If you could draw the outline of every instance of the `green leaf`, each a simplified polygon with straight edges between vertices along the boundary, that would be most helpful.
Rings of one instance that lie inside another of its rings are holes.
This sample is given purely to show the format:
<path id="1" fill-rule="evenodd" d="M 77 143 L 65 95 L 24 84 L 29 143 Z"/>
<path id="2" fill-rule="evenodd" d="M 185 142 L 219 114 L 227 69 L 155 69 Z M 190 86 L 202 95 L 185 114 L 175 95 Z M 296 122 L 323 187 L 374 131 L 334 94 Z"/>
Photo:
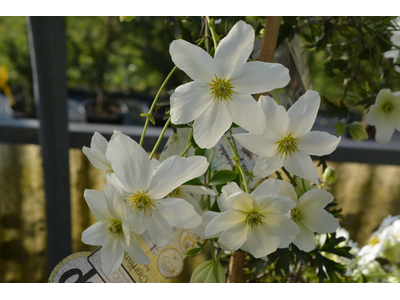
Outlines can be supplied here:
<path id="1" fill-rule="evenodd" d="M 151 114 L 147 113 L 141 113 L 140 116 L 143 117 L 147 117 L 154 126 L 155 124 L 155 120 L 154 118 Z"/>
<path id="2" fill-rule="evenodd" d="M 195 178 L 193 179 L 192 179 L 184 183 L 183 185 L 191 185 L 202 186 L 204 185 L 200 180 L 199 178 Z"/>
<path id="3" fill-rule="evenodd" d="M 195 248 L 190 250 L 185 254 L 188 256 L 193 256 L 200 252 L 202 249 L 203 248 Z"/>
<path id="4" fill-rule="evenodd" d="M 222 170 L 215 173 L 214 174 L 211 179 L 209 183 L 211 185 L 219 185 L 224 184 L 235 179 L 236 177 L 236 173 L 232 171 L 226 170 Z"/>
<path id="5" fill-rule="evenodd" d="M 192 147 L 196 149 L 197 147 L 198 149 L 198 146 L 194 139 L 194 138 L 192 135 L 191 141 Z"/>

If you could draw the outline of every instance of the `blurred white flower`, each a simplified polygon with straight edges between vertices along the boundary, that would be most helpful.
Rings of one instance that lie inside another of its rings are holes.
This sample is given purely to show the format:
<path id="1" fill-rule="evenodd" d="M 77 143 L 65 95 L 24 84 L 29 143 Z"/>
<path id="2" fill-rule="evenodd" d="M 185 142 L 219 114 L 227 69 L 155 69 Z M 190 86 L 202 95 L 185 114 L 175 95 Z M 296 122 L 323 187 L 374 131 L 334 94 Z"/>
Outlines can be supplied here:
<path id="1" fill-rule="evenodd" d="M 124 251 L 128 253 L 137 264 L 149 264 L 150 260 L 144 253 L 133 232 L 133 224 L 129 222 L 126 216 L 126 210 L 122 198 L 113 185 L 107 183 L 103 192 L 85 189 L 84 196 L 86 201 L 90 209 L 98 221 L 98 222 L 85 230 L 82 234 L 82 242 L 89 245 L 102 246 L 101 253 L 102 269 L 106 275 L 112 274 L 121 264 L 123 259 Z"/>
<path id="2" fill-rule="evenodd" d="M 119 188 L 121 194 L 124 198 L 125 204 L 129 211 L 128 217 L 133 223 L 133 229 L 136 234 L 140 234 L 147 230 L 152 238 L 158 246 L 162 246 L 173 240 L 173 232 L 171 226 L 188 229 L 196 228 L 201 222 L 201 218 L 195 211 L 192 205 L 180 198 L 164 198 L 182 184 L 205 173 L 209 164 L 206 158 L 198 156 L 187 158 L 173 156 L 167 159 L 155 168 L 144 149 L 129 137 L 121 133 L 110 141 L 106 154 L 107 160 L 111 162 L 115 175 L 121 184 Z"/>
<path id="3" fill-rule="evenodd" d="M 307 252 L 312 251 L 315 247 L 314 232 L 321 234 L 326 233 L 333 233 L 339 228 L 339 221 L 331 214 L 324 209 L 326 206 L 334 200 L 333 196 L 325 190 L 315 189 L 310 190 L 305 193 L 297 200 L 297 195 L 292 185 L 284 180 L 277 180 L 280 186 L 280 190 L 279 194 L 288 197 L 294 201 L 296 205 L 290 212 L 291 219 L 296 223 L 300 230 L 300 234 L 296 236 L 287 237 L 287 246 L 292 242 L 301 250 Z"/>
<path id="4" fill-rule="evenodd" d="M 265 130 L 263 134 L 246 133 L 242 134 L 235 134 L 234 136 L 239 142 L 243 146 L 259 156 L 253 171 L 256 176 L 261 177 L 265 177 L 273 173 L 284 166 L 289 172 L 318 184 L 319 180 L 314 166 L 311 159 L 310 155 L 322 156 L 333 153 L 341 139 L 325 132 L 314 131 L 310 132 L 316 118 L 320 104 L 320 98 L 317 92 L 309 90 L 286 112 L 283 106 L 278 105 L 275 100 L 267 96 L 260 97 L 259 103 L 267 119 Z"/>
<path id="5" fill-rule="evenodd" d="M 382 89 L 378 94 L 374 105 L 371 106 L 366 118 L 367 123 L 376 127 L 376 133 L 375 138 L 378 143 L 389 143 L 396 128 L 396 130 L 400 131 L 400 92 L 394 92 L 392 93 L 390 89 Z"/>
<path id="6" fill-rule="evenodd" d="M 388 51 L 385 52 L 384 55 L 385 58 L 393 59 L 393 63 L 396 63 L 400 54 L 400 50 L 398 48 L 392 47 L 392 49 Z M 400 30 L 396 31 L 392 31 L 392 35 L 390 39 L 392 44 L 394 44 L 396 46 L 400 47 Z M 393 25 L 397 26 L 395 27 L 400 27 L 400 17 L 398 17 L 393 21 Z M 395 66 L 395 70 L 398 72 L 400 72 L 400 68 L 399 66 Z"/>
<path id="7" fill-rule="evenodd" d="M 275 251 L 279 247 L 280 241 L 280 236 L 293 235 L 299 234 L 299 230 L 295 223 L 289 219 L 286 215 L 295 204 L 292 200 L 286 197 L 273 195 L 264 195 L 263 190 L 270 183 L 266 183 L 264 187 L 260 186 L 250 194 L 247 194 L 242 191 L 235 192 L 225 200 L 224 206 L 227 210 L 219 214 L 208 223 L 205 232 L 207 236 L 212 236 L 220 232 L 219 243 L 228 249 L 232 250 L 236 250 L 242 247 L 257 258 L 263 257 Z M 236 183 L 229 183 L 228 188 L 236 187 Z"/>
<path id="8" fill-rule="evenodd" d="M 177 67 L 185 72 L 193 81 L 178 87 L 171 97 L 171 110 L 172 124 L 185 124 L 194 120 L 194 139 L 201 148 L 210 148 L 216 145 L 225 132 L 229 129 L 233 121 L 249 132 L 259 133 L 263 131 L 264 116 L 252 95 L 268 91 L 286 86 L 290 80 L 289 71 L 282 64 L 268 63 L 257 61 L 247 62 L 253 49 L 255 36 L 254 28 L 241 20 L 235 24 L 226 37 L 221 40 L 215 52 L 214 59 L 205 51 L 199 47 L 182 40 L 176 40 L 171 43 L 170 52 L 173 61 Z"/>
<path id="9" fill-rule="evenodd" d="M 110 162 L 106 158 L 106 153 L 108 145 L 108 141 L 98 132 L 95 132 L 93 136 L 92 136 L 90 148 L 85 146 L 81 149 L 95 168 L 105 171 L 106 174 L 113 172 Z M 111 138 L 112 139 L 119 135 L 121 131 L 115 131 Z"/>

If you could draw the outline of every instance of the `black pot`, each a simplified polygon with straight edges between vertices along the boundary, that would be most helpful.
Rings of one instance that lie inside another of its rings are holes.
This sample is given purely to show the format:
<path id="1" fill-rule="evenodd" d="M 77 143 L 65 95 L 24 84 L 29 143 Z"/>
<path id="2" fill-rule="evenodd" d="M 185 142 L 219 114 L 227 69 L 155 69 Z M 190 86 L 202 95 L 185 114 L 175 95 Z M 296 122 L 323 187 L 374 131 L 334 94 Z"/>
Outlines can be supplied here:
<path id="1" fill-rule="evenodd" d="M 79 105 L 79 112 L 84 115 L 87 123 L 92 123 L 115 124 L 123 124 L 125 117 L 128 112 L 128 106 L 121 101 L 116 101 L 118 102 L 112 104 L 108 103 L 105 104 L 105 108 L 100 114 L 95 111 L 96 102 L 94 99 L 90 99 L 83 102 Z"/>

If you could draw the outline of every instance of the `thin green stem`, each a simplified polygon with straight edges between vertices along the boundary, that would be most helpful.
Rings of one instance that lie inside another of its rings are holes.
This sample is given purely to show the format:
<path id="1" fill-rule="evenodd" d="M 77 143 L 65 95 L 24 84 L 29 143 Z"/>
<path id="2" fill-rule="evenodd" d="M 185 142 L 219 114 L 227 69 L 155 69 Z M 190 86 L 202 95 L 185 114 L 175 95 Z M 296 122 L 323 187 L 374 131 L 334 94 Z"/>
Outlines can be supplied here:
<path id="1" fill-rule="evenodd" d="M 277 104 L 280 105 L 280 103 L 277 95 L 275 91 L 276 90 L 272 90 L 271 92 L 273 95 Z"/>
<path id="2" fill-rule="evenodd" d="M 159 89 L 157 93 L 149 110 L 148 114 L 152 114 L 153 111 L 155 107 L 159 97 L 166 84 L 167 84 L 171 77 L 177 69 L 177 67 L 175 66 L 168 75 Z M 139 145 L 142 146 L 149 122 L 149 117 L 147 117 L 145 123 L 141 137 Z"/>
<path id="3" fill-rule="evenodd" d="M 239 170 L 244 184 L 245 190 L 246 193 L 249 194 L 249 191 L 247 181 L 243 170 L 240 164 L 238 154 L 234 149 L 228 138 L 227 138 L 225 134 L 223 135 L 229 147 L 232 152 L 233 156 L 233 160 L 234 160 Z M 233 138 L 232 135 L 231 137 Z"/>
<path id="4" fill-rule="evenodd" d="M 233 134 L 231 129 L 230 127 L 229 131 L 233 144 L 235 151 L 236 156 L 238 156 L 238 151 L 235 139 L 234 140 Z"/>
<path id="5" fill-rule="evenodd" d="M 210 23 L 211 21 L 210 19 L 207 15 L 206 17 L 208 25 L 209 28 L 211 33 L 214 45 L 214 48 L 217 49 L 217 45 L 218 45 L 216 38 L 216 34 L 213 25 L 212 27 Z"/>
<path id="6" fill-rule="evenodd" d="M 208 240 L 210 241 L 211 254 L 213 262 L 213 269 L 216 280 L 216 283 L 219 283 L 218 271 L 218 267 L 217 263 L 218 263 L 215 257 L 215 251 L 213 243 L 214 243 L 212 239 Z"/>
<path id="7" fill-rule="evenodd" d="M 187 143 L 187 145 L 185 149 L 180 156 L 183 157 L 187 157 L 187 154 L 192 145 L 191 142 L 191 141 L 193 134 L 193 126 L 191 129 Z"/>
<path id="8" fill-rule="evenodd" d="M 168 127 L 171 121 L 171 117 L 169 117 L 159 137 L 150 155 L 150 160 L 152 159 L 158 148 L 161 142 L 166 130 Z"/>

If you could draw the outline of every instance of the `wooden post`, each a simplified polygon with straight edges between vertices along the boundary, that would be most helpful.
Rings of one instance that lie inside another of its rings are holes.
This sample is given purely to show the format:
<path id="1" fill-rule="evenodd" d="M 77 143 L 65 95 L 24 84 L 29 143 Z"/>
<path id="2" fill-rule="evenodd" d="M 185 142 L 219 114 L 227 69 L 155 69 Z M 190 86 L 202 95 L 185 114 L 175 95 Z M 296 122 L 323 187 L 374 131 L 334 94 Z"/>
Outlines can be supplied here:
<path id="1" fill-rule="evenodd" d="M 62 259 L 71 254 L 71 227 L 70 204 L 69 163 L 69 141 L 67 109 L 66 66 L 64 17 L 28 17 L 28 27 L 29 43 L 33 74 L 35 103 L 40 122 L 39 137 L 42 152 L 46 202 L 48 271 L 51 271 Z"/>
<path id="2" fill-rule="evenodd" d="M 259 61 L 268 62 L 273 62 L 275 53 L 281 19 L 281 16 L 268 16 L 265 25 L 265 27 L 260 54 Z M 227 281 L 229 283 L 238 283 L 243 282 L 243 269 L 245 258 L 245 252 L 238 250 L 240 251 L 233 251 L 230 261 L 228 278 Z M 258 94 L 254 96 L 257 101 L 262 94 Z"/>

